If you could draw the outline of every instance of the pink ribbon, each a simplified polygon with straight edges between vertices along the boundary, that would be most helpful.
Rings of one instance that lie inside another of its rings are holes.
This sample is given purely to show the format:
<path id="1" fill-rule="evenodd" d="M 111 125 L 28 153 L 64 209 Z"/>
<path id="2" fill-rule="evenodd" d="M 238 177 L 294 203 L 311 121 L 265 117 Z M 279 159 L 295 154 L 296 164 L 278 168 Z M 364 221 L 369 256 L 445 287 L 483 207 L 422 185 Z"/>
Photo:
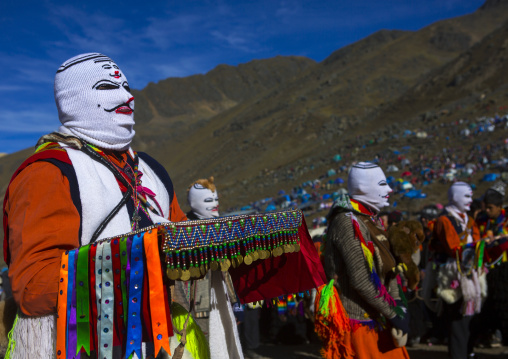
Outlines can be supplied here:
<path id="1" fill-rule="evenodd" d="M 138 189 L 139 193 L 141 193 L 141 194 L 149 197 L 154 201 L 158 208 L 160 216 L 164 216 L 162 209 L 157 200 L 155 199 L 156 195 L 155 193 L 148 188 L 147 187 L 139 186 Z"/>

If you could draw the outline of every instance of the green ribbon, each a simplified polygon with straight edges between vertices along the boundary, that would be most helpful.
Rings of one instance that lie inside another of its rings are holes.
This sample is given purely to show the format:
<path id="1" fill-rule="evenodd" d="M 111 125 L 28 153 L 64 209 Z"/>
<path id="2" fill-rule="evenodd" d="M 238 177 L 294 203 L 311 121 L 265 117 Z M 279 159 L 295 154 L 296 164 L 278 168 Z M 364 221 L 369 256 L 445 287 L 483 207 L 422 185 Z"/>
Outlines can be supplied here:
<path id="1" fill-rule="evenodd" d="M 77 347 L 76 356 L 81 350 L 82 347 L 89 356 L 90 354 L 90 336 L 89 291 L 89 252 L 90 246 L 85 246 L 80 248 L 78 255 L 76 274 L 76 310 L 77 332 Z"/>
<path id="2" fill-rule="evenodd" d="M 478 260 L 478 265 L 477 267 L 478 269 L 482 267 L 483 266 L 484 254 L 485 245 L 485 241 L 481 240 L 479 243 L 477 250 Z"/>
<path id="3" fill-rule="evenodd" d="M 114 294 L 113 271 L 110 239 L 103 246 L 102 258 L 101 297 L 101 324 L 100 341 L 101 345 L 99 349 L 99 358 L 112 358 L 113 342 L 113 335 L 114 325 L 113 321 L 114 317 Z"/>
<path id="4" fill-rule="evenodd" d="M 121 268 L 121 285 L 122 297 L 124 317 L 124 324 L 127 325 L 128 311 L 127 285 L 126 271 L 127 267 L 128 260 L 127 251 L 127 236 L 120 239 L 120 244 L 119 248 L 120 252 Z"/>
<path id="5" fill-rule="evenodd" d="M 95 261 L 96 289 L 95 287 L 96 295 L 97 316 L 96 320 L 97 326 L 97 347 L 98 345 L 97 352 L 101 346 L 101 319 L 100 321 L 101 312 L 102 284 L 102 262 L 103 248 L 104 244 L 101 242 L 97 245 Z"/>

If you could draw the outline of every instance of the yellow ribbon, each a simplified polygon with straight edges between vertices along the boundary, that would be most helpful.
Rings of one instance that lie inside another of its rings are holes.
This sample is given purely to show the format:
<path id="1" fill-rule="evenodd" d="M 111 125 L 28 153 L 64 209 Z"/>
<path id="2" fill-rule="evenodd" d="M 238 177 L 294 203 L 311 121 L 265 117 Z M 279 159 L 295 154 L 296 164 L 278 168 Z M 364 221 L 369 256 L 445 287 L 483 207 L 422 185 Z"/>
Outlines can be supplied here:
<path id="1" fill-rule="evenodd" d="M 368 247 L 361 243 L 361 247 L 363 251 L 365 258 L 369 267 L 369 271 L 372 272 L 373 270 L 374 263 L 372 254 L 368 248 Z"/>

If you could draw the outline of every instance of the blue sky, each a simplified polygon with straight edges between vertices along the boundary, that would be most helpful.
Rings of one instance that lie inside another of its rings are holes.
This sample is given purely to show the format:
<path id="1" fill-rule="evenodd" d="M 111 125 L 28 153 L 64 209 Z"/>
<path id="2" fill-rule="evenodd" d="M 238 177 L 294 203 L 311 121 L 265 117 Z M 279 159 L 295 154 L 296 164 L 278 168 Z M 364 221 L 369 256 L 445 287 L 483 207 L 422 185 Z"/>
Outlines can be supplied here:
<path id="1" fill-rule="evenodd" d="M 142 89 L 150 82 L 155 82 L 170 77 L 181 77 L 207 72 L 220 64 L 236 65 L 255 59 L 267 58 L 279 55 L 299 55 L 321 61 L 334 51 L 367 36 L 380 29 L 417 30 L 436 21 L 473 12 L 483 4 L 484 0 L 312 0 L 280 1 L 276 0 L 236 1 L 153 0 L 147 1 L 96 1 L 0 0 L 0 152 L 11 153 L 32 146 L 41 135 L 56 130 L 59 123 L 53 96 L 53 81 L 56 70 L 62 62 L 75 55 L 87 52 L 101 52 L 113 58 L 126 74 L 131 88 Z"/>

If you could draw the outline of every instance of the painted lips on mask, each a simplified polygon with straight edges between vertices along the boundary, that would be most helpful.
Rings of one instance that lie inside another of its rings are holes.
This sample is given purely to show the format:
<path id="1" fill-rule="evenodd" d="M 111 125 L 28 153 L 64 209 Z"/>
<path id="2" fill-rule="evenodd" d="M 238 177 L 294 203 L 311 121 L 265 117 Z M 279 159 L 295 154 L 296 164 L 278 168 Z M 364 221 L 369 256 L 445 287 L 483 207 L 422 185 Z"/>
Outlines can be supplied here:
<path id="1" fill-rule="evenodd" d="M 131 97 L 127 102 L 119 105 L 111 109 L 105 109 L 103 110 L 107 112 L 111 112 L 115 111 L 115 113 L 129 115 L 133 113 L 135 111 L 134 110 L 130 108 L 130 102 L 134 100 L 134 97 Z"/>

